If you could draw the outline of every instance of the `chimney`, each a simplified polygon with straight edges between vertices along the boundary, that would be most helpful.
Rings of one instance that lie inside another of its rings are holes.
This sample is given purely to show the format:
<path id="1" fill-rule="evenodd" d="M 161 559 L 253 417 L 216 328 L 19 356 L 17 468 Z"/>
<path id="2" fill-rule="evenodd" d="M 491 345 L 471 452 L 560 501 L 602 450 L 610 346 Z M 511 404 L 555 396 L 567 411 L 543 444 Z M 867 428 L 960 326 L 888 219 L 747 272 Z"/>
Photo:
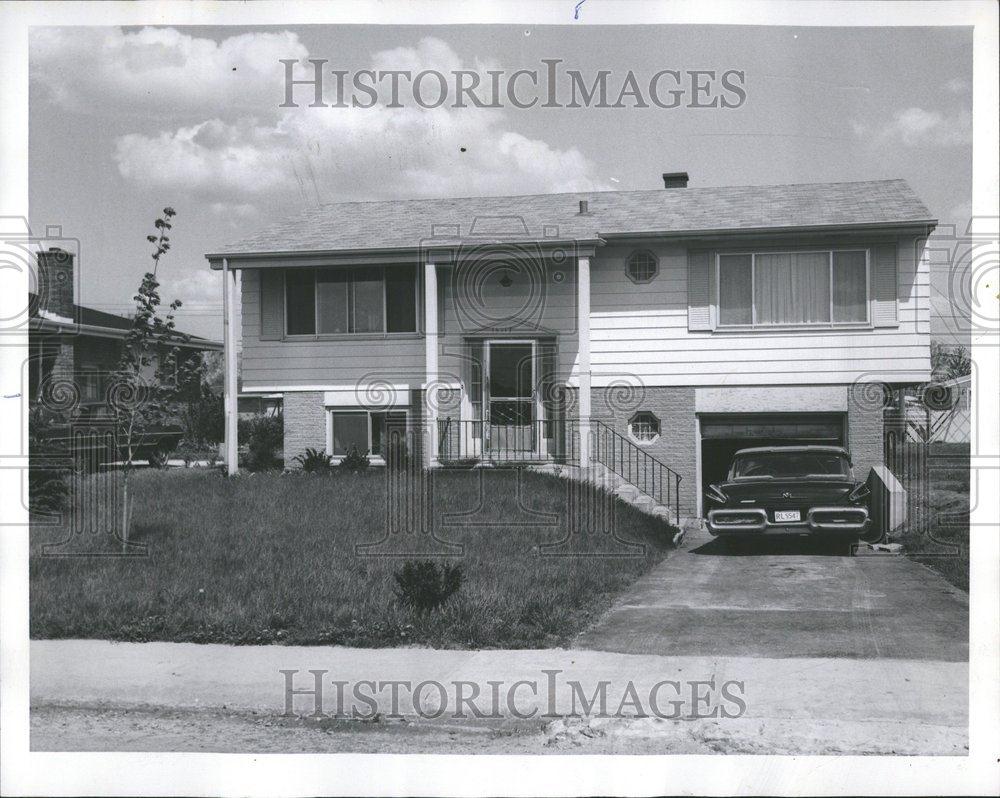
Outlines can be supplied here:
<path id="1" fill-rule="evenodd" d="M 582 198 L 579 202 L 579 215 L 589 215 L 589 201 Z"/>
<path id="2" fill-rule="evenodd" d="M 668 189 L 677 188 L 686 188 L 688 184 L 689 176 L 687 172 L 671 172 L 669 173 L 663 173 L 662 176 L 664 183 L 664 188 Z"/>
<path id="3" fill-rule="evenodd" d="M 72 253 L 53 247 L 37 254 L 39 311 L 48 313 L 75 322 L 74 305 L 74 266 Z"/>

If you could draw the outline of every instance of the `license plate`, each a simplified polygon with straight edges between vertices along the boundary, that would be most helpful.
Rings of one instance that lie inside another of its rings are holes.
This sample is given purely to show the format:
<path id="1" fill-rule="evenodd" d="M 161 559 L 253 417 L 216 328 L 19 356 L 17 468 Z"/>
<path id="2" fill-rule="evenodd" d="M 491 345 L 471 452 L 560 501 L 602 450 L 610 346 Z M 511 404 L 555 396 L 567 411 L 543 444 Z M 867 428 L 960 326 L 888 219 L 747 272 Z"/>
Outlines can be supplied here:
<path id="1" fill-rule="evenodd" d="M 801 516 L 799 511 L 776 511 L 774 515 L 776 522 L 797 522 L 801 520 Z"/>

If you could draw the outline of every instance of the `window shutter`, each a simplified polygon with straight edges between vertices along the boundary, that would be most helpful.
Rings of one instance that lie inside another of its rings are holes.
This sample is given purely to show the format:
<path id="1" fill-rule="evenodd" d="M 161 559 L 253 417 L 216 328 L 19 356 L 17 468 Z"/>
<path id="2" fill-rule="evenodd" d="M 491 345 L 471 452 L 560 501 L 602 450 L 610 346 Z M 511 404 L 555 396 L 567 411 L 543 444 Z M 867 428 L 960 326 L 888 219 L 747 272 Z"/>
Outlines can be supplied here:
<path id="1" fill-rule="evenodd" d="M 284 334 L 284 269 L 259 269 L 260 297 L 260 340 L 281 340 Z"/>
<path id="2" fill-rule="evenodd" d="M 897 249 L 892 243 L 874 246 L 871 251 L 872 287 L 872 324 L 876 327 L 898 327 Z"/>
<path id="3" fill-rule="evenodd" d="M 711 268 L 712 260 L 710 251 L 688 251 L 688 330 L 693 331 L 709 331 L 713 329 L 711 307 Z"/>

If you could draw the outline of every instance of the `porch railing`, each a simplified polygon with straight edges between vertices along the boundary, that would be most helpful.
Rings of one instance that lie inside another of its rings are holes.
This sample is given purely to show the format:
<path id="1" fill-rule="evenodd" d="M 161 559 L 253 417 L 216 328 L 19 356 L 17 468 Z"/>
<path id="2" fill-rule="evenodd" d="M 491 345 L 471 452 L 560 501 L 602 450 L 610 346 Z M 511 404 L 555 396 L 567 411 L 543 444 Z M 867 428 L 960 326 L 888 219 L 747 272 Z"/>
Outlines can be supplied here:
<path id="1" fill-rule="evenodd" d="M 443 463 L 485 463 L 498 464 L 562 463 L 578 465 L 581 428 L 579 420 L 535 420 L 523 423 L 494 423 L 489 421 L 446 418 L 438 421 L 438 459 Z M 679 496 L 681 476 L 648 451 L 600 420 L 591 420 L 589 427 L 591 459 L 673 512 L 674 520 L 679 522 Z"/>
<path id="2" fill-rule="evenodd" d="M 519 423 L 510 422 L 498 423 L 481 420 L 460 420 L 448 418 L 438 420 L 438 458 L 442 463 L 485 462 L 499 464 L 572 462 L 571 452 L 572 442 L 568 439 L 566 423 L 552 420 L 536 420 Z"/>

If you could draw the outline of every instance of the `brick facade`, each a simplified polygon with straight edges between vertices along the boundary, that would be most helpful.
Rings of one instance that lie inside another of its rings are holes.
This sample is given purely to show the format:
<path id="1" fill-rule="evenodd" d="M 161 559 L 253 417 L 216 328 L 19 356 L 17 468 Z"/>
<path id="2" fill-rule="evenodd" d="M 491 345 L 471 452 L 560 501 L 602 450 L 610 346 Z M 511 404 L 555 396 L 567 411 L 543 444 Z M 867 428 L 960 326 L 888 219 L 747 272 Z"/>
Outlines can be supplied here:
<path id="1" fill-rule="evenodd" d="M 633 390 L 620 387 L 592 388 L 592 418 L 602 421 L 630 441 L 628 423 L 637 412 L 652 412 L 660 421 L 660 435 L 655 441 L 637 445 L 680 475 L 680 510 L 682 517 L 695 517 L 700 486 L 697 470 L 699 441 L 696 430 L 696 389 L 687 387 L 643 387 Z M 284 398 L 284 454 L 286 467 L 294 467 L 292 459 L 309 447 L 324 450 L 326 446 L 326 416 L 322 392 L 287 392 Z M 883 412 L 882 407 L 853 398 L 848 405 L 847 445 L 853 456 L 855 472 L 862 480 L 872 467 L 883 462 Z M 425 398 L 422 391 L 412 390 L 410 400 L 410 429 L 419 429 Z M 459 393 L 442 396 L 438 407 L 439 417 L 459 417 Z M 576 391 L 571 389 L 566 392 L 564 411 L 566 418 L 577 418 Z M 760 406 L 758 412 L 775 412 L 785 408 Z M 824 408 L 816 406 L 805 411 L 822 412 Z M 419 434 L 412 442 L 422 440 Z"/>
<path id="2" fill-rule="evenodd" d="M 324 397 L 322 392 L 285 392 L 283 400 L 284 448 L 284 468 L 294 468 L 293 458 L 303 453 L 307 448 L 326 450 L 326 417 L 324 405 Z"/>
<path id="3" fill-rule="evenodd" d="M 294 458 L 309 448 L 326 451 L 327 447 L 326 430 L 327 416 L 323 392 L 313 391 L 285 392 L 283 400 L 284 447 L 284 468 L 295 468 Z M 423 413 L 423 391 L 414 389 L 410 392 L 408 413 L 411 430 L 419 430 Z M 419 434 L 409 440 L 409 445 L 414 448 L 414 455 L 422 458 L 421 445 L 422 439 Z"/>

